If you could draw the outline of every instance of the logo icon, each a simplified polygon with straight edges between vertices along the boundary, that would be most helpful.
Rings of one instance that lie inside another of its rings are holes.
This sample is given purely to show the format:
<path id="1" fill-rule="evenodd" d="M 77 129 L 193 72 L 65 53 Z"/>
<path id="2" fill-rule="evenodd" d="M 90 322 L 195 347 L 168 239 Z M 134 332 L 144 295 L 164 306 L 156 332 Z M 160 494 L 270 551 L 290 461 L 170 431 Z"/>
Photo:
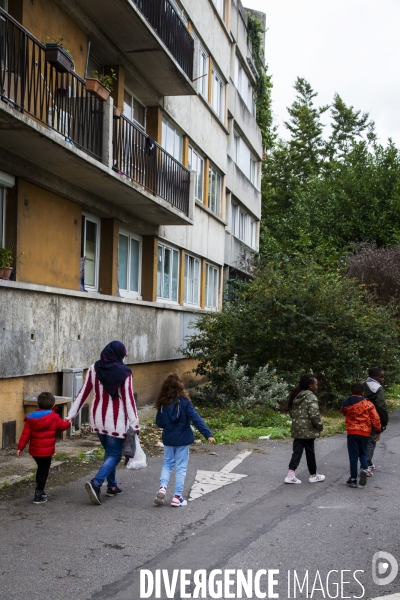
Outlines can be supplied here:
<path id="1" fill-rule="evenodd" d="M 372 561 L 372 577 L 375 584 L 381 586 L 386 585 L 394 581 L 398 573 L 399 568 L 398 563 L 394 556 L 387 552 L 379 551 L 374 554 Z"/>

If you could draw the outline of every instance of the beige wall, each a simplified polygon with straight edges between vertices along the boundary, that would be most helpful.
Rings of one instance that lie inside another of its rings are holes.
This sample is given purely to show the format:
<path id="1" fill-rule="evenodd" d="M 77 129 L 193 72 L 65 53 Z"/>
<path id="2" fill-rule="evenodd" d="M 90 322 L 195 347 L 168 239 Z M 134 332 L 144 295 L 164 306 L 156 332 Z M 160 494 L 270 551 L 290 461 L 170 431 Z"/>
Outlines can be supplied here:
<path id="1" fill-rule="evenodd" d="M 83 32 L 63 10 L 52 0 L 36 0 L 32 2 L 31 0 L 9 0 L 9 12 L 15 18 L 33 35 L 42 43 L 53 43 L 53 39 L 46 38 L 55 38 L 56 42 L 61 37 L 65 38 L 62 42 L 63 47 L 71 53 L 74 63 L 76 73 L 83 77 L 85 68 L 88 44 L 87 36 Z"/>
<path id="2" fill-rule="evenodd" d="M 18 183 L 17 218 L 18 229 L 17 248 L 17 256 L 21 256 L 17 265 L 17 280 L 29 283 L 33 283 L 79 290 L 80 257 L 81 237 L 81 207 L 63 198 L 25 181 L 19 179 Z"/>

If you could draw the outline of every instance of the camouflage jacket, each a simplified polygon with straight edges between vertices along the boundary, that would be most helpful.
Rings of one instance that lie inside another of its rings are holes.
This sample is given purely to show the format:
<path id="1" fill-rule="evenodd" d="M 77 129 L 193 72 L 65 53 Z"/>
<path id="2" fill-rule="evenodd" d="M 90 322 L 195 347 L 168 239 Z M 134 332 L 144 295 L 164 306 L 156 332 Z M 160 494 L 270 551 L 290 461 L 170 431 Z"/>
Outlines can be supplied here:
<path id="1" fill-rule="evenodd" d="M 292 438 L 305 439 L 315 438 L 319 437 L 323 427 L 319 411 L 318 401 L 315 395 L 309 390 L 302 390 L 295 398 L 290 413 L 292 420 L 291 434 Z"/>

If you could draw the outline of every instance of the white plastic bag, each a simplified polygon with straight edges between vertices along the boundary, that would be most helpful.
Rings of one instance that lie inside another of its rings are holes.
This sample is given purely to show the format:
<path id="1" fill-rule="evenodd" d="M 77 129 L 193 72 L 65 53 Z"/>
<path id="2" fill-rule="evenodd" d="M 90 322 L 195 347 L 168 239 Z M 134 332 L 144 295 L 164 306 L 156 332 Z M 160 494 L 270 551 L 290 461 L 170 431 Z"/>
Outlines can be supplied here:
<path id="1" fill-rule="evenodd" d="M 136 440 L 135 455 L 133 458 L 130 458 L 126 466 L 127 469 L 139 470 L 147 466 L 146 455 L 140 445 L 139 436 L 136 436 Z"/>

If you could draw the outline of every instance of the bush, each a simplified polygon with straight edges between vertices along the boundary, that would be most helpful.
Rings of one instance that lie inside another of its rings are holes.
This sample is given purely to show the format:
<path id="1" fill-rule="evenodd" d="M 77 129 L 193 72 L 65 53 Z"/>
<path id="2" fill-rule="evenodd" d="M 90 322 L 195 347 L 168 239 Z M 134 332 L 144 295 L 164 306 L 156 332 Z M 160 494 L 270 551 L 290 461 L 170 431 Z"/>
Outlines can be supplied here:
<path id="1" fill-rule="evenodd" d="M 400 245 L 384 248 L 378 248 L 375 243 L 365 243 L 358 245 L 353 255 L 347 258 L 347 272 L 349 277 L 357 279 L 360 283 L 368 286 L 369 290 L 374 293 L 379 302 L 387 304 L 394 300 L 400 301 Z"/>
<path id="2" fill-rule="evenodd" d="M 387 382 L 397 381 L 399 369 L 398 362 L 399 326 L 389 308 L 376 304 L 371 295 L 362 287 L 337 271 L 328 272 L 312 262 L 302 266 L 282 266 L 270 264 L 260 268 L 250 283 L 233 282 L 230 299 L 225 303 L 221 312 L 203 316 L 196 322 L 197 332 L 189 338 L 185 354 L 198 360 L 197 373 L 208 376 L 213 386 L 222 390 L 226 380 L 225 366 L 236 354 L 238 365 L 248 365 L 248 376 L 254 376 L 260 368 L 267 364 L 276 369 L 276 374 L 294 386 L 302 373 L 313 372 L 319 380 L 319 396 L 328 404 L 348 394 L 351 383 L 364 378 L 370 366 L 379 366 L 387 371 Z"/>
<path id="3" fill-rule="evenodd" d="M 250 368 L 246 365 L 239 365 L 237 355 L 235 355 L 227 364 L 225 369 L 221 373 L 221 377 L 218 386 L 215 390 L 210 386 L 203 391 L 203 395 L 214 403 L 219 405 L 233 408 L 244 409 L 252 408 L 259 405 L 267 407 L 278 408 L 281 403 L 287 400 L 288 390 L 288 385 L 276 376 L 274 369 L 270 371 L 268 365 L 260 367 L 251 377 L 247 373 Z"/>

